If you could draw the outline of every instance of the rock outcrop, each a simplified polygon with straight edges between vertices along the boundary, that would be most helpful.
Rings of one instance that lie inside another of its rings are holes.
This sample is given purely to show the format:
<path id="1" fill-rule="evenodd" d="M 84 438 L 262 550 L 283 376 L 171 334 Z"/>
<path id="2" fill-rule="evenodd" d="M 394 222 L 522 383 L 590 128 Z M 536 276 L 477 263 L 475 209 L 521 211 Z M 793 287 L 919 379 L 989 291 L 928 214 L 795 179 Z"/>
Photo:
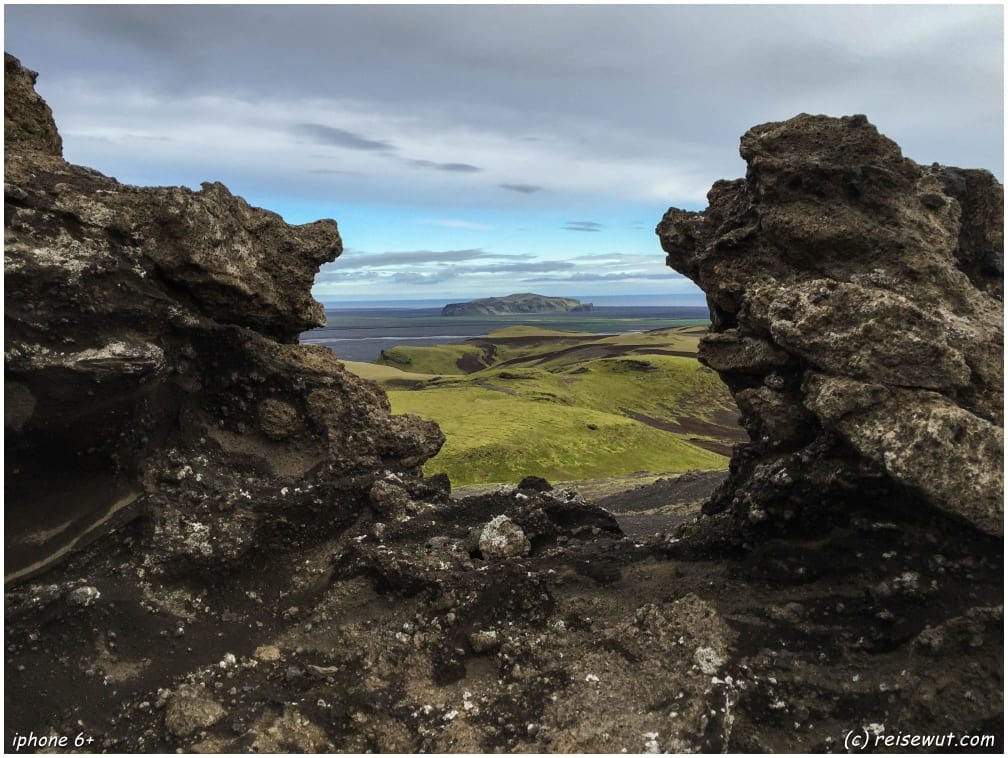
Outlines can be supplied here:
<path id="1" fill-rule="evenodd" d="M 1003 188 L 989 172 L 915 164 L 862 116 L 841 118 L 801 115 L 788 121 L 754 126 L 741 139 L 741 154 L 749 166 L 744 179 L 714 183 L 702 214 L 670 208 L 657 228 L 669 265 L 687 275 L 706 292 L 714 328 L 700 346 L 700 360 L 719 372 L 734 394 L 752 441 L 735 452 L 730 479 L 708 510 L 732 509 L 740 519 L 774 530 L 805 524 L 817 525 L 855 505 L 877 507 L 879 514 L 937 510 L 991 535 L 1003 536 Z"/>
<path id="2" fill-rule="evenodd" d="M 414 474 L 444 441 L 436 425 L 416 417 L 391 417 L 385 393 L 347 373 L 326 348 L 297 345 L 299 332 L 324 322 L 323 309 L 308 293 L 320 265 L 343 251 L 335 222 L 328 220 L 292 227 L 276 214 L 250 206 L 219 183 L 206 183 L 198 193 L 185 188 L 136 188 L 64 161 L 50 110 L 33 90 L 35 76 L 10 55 L 5 56 L 5 396 L 7 577 L 33 571 L 120 509 L 143 510 L 154 521 L 154 546 L 166 561 L 209 562 L 238 559 L 253 543 L 262 512 L 314 507 L 322 489 L 362 489 L 352 478 L 388 469 Z M 350 515 L 333 513 L 336 522 Z"/>

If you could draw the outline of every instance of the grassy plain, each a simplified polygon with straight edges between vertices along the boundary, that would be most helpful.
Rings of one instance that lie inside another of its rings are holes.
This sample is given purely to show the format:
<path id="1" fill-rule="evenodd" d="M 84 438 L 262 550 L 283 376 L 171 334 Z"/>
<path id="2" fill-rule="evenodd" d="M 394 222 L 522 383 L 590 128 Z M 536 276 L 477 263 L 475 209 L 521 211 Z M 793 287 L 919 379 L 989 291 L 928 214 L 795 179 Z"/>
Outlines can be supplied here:
<path id="1" fill-rule="evenodd" d="M 697 342 L 706 327 L 692 325 L 619 335 L 597 335 L 526 326 L 509 327 L 463 343 L 430 347 L 399 347 L 388 350 L 377 364 L 347 363 L 349 369 L 386 387 L 394 413 L 413 413 L 438 421 L 448 440 L 441 452 L 425 466 L 428 474 L 445 471 L 456 485 L 515 481 L 527 475 L 540 475 L 552 481 L 621 476 L 641 471 L 667 472 L 727 467 L 727 447 L 740 436 L 729 420 L 737 413 L 729 394 L 714 372 L 700 365 L 694 358 Z"/>

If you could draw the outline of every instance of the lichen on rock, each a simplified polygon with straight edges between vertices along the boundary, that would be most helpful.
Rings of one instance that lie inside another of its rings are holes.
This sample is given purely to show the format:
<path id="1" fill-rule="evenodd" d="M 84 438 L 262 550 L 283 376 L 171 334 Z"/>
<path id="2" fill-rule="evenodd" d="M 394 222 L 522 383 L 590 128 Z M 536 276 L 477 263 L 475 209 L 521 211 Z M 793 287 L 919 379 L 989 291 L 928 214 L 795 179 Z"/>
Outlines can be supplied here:
<path id="1" fill-rule="evenodd" d="M 505 515 L 501 514 L 496 516 L 485 525 L 479 537 L 479 548 L 484 557 L 488 559 L 504 559 L 528 554 L 531 548 L 530 543 L 521 528 Z"/>

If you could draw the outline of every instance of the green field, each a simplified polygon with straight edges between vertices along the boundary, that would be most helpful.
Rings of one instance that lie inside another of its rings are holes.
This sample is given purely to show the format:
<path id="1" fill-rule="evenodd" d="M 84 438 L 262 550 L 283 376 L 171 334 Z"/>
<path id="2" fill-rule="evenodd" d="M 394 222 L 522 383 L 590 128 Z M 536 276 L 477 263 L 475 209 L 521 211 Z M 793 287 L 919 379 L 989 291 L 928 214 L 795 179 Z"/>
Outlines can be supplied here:
<path id="1" fill-rule="evenodd" d="M 671 352 L 695 355 L 699 339 L 706 331 L 706 326 L 689 325 L 641 332 L 613 335 L 601 335 L 584 332 L 573 332 L 529 326 L 506 327 L 489 333 L 486 337 L 469 339 L 465 342 L 425 347 L 399 346 L 385 350 L 375 363 L 415 373 L 440 374 L 465 374 L 477 369 L 509 365 L 534 365 L 538 362 L 548 362 L 553 367 L 611 355 L 660 352 Z M 467 357 L 470 365 L 466 367 Z"/>
<path id="2" fill-rule="evenodd" d="M 394 413 L 414 413 L 438 422 L 448 439 L 441 452 L 424 467 L 427 474 L 445 471 L 456 485 L 516 481 L 529 474 L 556 481 L 626 475 L 640 471 L 669 472 L 727 467 L 726 448 L 740 436 L 729 420 L 737 413 L 729 394 L 715 373 L 699 364 L 694 357 L 697 341 L 706 328 L 690 326 L 611 336 L 569 332 L 515 325 L 463 343 L 430 347 L 399 347 L 388 350 L 377 364 L 347 363 L 349 369 L 386 387 Z"/>
<path id="3" fill-rule="evenodd" d="M 382 357 L 375 363 L 408 372 L 428 374 L 448 373 L 453 374 L 465 373 L 457 364 L 465 356 L 470 355 L 477 359 L 482 355 L 482 351 L 466 343 L 452 343 L 427 347 L 398 346 L 382 351 Z"/>

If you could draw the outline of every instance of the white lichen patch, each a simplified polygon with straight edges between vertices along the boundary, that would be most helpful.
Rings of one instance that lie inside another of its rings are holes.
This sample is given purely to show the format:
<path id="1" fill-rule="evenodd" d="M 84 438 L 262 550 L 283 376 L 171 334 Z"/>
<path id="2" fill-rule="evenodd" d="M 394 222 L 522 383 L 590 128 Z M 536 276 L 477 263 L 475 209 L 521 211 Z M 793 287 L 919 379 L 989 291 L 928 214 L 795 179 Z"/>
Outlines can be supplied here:
<path id="1" fill-rule="evenodd" d="M 24 356 L 27 360 L 29 368 L 36 370 L 52 368 L 64 368 L 83 373 L 114 373 L 132 375 L 156 373 L 165 367 L 165 352 L 156 345 L 147 342 L 131 343 L 123 341 L 112 341 L 101 347 L 72 352 L 63 352 L 53 351 L 41 345 L 35 345 L 25 351 Z"/>
<path id="2" fill-rule="evenodd" d="M 651 754 L 658 754 L 662 752 L 661 748 L 658 742 L 658 732 L 648 732 L 644 734 L 644 753 Z"/>
<path id="3" fill-rule="evenodd" d="M 188 553 L 195 555 L 210 556 L 213 552 L 213 548 L 210 541 L 210 527 L 200 522 L 192 521 L 185 524 L 185 547 Z"/>
<path id="4" fill-rule="evenodd" d="M 725 663 L 724 659 L 717 651 L 710 647 L 698 647 L 694 652 L 693 658 L 702 673 L 706 675 L 713 675 Z"/>

